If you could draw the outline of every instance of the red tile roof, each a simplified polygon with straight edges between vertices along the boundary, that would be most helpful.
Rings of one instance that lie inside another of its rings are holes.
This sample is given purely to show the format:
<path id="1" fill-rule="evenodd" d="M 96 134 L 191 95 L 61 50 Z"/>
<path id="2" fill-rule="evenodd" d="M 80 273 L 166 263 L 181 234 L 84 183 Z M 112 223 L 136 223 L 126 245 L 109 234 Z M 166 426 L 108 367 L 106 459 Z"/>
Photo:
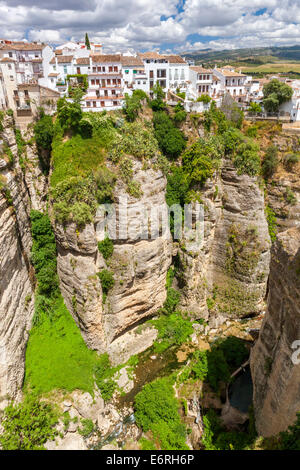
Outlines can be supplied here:
<path id="1" fill-rule="evenodd" d="M 91 55 L 93 63 L 121 63 L 121 55 L 117 54 L 118 55 L 111 55 L 97 54 L 93 54 L 95 55 Z"/>

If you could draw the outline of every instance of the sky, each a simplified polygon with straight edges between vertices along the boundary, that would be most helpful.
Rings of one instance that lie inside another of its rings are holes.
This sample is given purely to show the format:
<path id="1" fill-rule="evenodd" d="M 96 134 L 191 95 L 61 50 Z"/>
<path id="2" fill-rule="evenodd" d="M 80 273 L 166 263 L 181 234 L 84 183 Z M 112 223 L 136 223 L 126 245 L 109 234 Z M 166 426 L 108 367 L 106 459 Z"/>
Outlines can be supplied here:
<path id="1" fill-rule="evenodd" d="M 114 52 L 156 50 L 168 53 L 179 53 L 210 48 L 219 50 L 246 47 L 280 46 L 300 44 L 300 0 L 0 0 L 0 38 L 48 42 L 54 45 L 71 40 L 83 40 L 86 32 L 88 32 L 90 40 L 102 44 L 104 53 Z"/>

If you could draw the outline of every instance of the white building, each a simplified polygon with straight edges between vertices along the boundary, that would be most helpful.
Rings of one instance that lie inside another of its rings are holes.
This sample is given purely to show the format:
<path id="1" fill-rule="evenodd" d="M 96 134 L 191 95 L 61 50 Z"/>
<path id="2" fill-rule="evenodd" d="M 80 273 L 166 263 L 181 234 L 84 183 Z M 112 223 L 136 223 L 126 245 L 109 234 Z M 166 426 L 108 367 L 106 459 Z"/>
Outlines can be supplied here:
<path id="1" fill-rule="evenodd" d="M 90 63 L 88 67 L 88 89 L 86 94 L 82 100 L 82 107 L 84 111 L 92 111 L 113 110 L 122 108 L 123 104 L 124 96 L 123 90 L 124 86 L 122 76 L 122 70 L 121 55 L 109 55 L 99 54 L 99 55 L 90 55 Z"/>
<path id="2" fill-rule="evenodd" d="M 189 79 L 190 83 L 189 92 L 192 98 L 196 99 L 204 94 L 211 96 L 212 92 L 213 74 L 211 70 L 204 68 L 200 66 L 189 66 Z"/>
<path id="3" fill-rule="evenodd" d="M 216 68 L 213 70 L 213 74 L 220 79 L 220 88 L 225 90 L 230 93 L 230 94 L 236 101 L 241 102 L 246 101 L 247 96 L 246 91 L 245 84 L 247 80 L 247 76 L 237 72 L 235 72 L 233 68 L 229 67 L 225 67 L 223 68 Z"/>
<path id="4" fill-rule="evenodd" d="M 176 90 L 178 87 L 180 91 L 186 91 L 189 78 L 189 66 L 182 57 L 175 55 L 161 55 L 156 52 L 147 52 L 139 54 L 139 56 L 143 61 L 147 80 L 147 93 L 151 94 L 153 87 L 158 83 L 165 92 L 166 92 L 170 89 Z"/>

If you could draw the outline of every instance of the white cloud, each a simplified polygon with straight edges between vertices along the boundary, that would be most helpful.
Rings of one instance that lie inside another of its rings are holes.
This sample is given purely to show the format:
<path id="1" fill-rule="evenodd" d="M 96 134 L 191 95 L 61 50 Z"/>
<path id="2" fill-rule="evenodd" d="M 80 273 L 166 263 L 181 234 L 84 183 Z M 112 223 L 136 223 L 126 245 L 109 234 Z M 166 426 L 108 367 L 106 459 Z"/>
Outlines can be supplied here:
<path id="1" fill-rule="evenodd" d="M 210 47 L 219 49 L 228 48 L 288 44 L 300 43 L 299 33 L 297 24 L 300 20 L 300 0 L 226 0 L 148 0 L 86 0 L 4 0 L 0 0 L 0 36 L 13 39 L 20 39 L 25 36 L 30 40 L 41 40 L 53 43 L 58 43 L 69 39 L 78 40 L 83 39 L 85 32 L 89 33 L 90 38 L 103 43 L 105 51 L 134 49 L 141 50 L 156 48 L 162 45 L 169 50 L 180 51 L 202 49 Z M 260 16 L 254 16 L 256 11 L 266 9 Z M 177 8 L 179 4 L 184 8 L 180 13 Z M 196 35 L 194 41 L 189 40 L 190 35 Z M 201 37 L 209 38 L 204 41 Z"/>

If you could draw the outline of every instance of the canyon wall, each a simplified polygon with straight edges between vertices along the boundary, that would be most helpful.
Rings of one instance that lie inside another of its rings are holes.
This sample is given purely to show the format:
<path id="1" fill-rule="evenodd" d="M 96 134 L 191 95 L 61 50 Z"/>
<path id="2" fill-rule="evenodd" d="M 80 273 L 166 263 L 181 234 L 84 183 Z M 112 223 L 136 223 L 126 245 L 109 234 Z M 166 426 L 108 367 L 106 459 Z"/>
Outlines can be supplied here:
<path id="1" fill-rule="evenodd" d="M 151 168 L 143 169 L 141 162 L 135 162 L 135 180 L 141 184 L 143 195 L 138 200 L 127 194 L 123 183 L 118 181 L 114 192 L 117 226 L 121 215 L 125 210 L 125 203 L 127 199 L 129 236 L 114 241 L 113 256 L 106 261 L 98 249 L 97 242 L 102 240 L 97 228 L 103 219 L 97 214 L 93 224 L 88 225 L 81 231 L 76 228 L 75 224 L 71 224 L 64 228 L 57 224 L 55 229 L 58 251 L 58 270 L 61 290 L 68 308 L 79 327 L 88 346 L 101 352 L 109 350 L 109 354 L 114 357 L 114 344 L 121 355 L 121 349 L 127 348 L 128 352 L 126 357 L 147 348 L 147 340 L 139 341 L 140 347 L 136 346 L 132 338 L 121 346 L 120 337 L 136 327 L 143 321 L 153 316 L 164 303 L 166 296 L 165 284 L 167 271 L 171 263 L 172 251 L 172 243 L 170 238 L 159 236 L 154 239 L 138 239 L 134 230 L 140 210 L 136 205 L 138 203 L 149 209 L 165 205 L 165 195 L 166 179 L 161 172 Z M 115 281 L 104 302 L 100 280 L 96 274 L 105 268 L 112 272 Z M 153 334 L 149 331 L 149 341 L 153 341 Z"/>
<path id="2" fill-rule="evenodd" d="M 299 355 L 292 356 L 297 351 L 293 347 L 293 343 L 300 340 L 300 228 L 293 227 L 279 234 L 276 242 L 273 247 L 270 270 L 267 313 L 262 326 L 258 340 L 251 354 L 251 367 L 254 386 L 254 405 L 257 430 L 260 435 L 270 436 L 284 430 L 296 421 L 296 414 L 300 409 L 300 372 Z"/>
<path id="3" fill-rule="evenodd" d="M 213 181 L 207 181 L 202 194 L 202 199 L 204 207 L 204 244 L 197 254 L 191 254 L 183 250 L 179 251 L 182 268 L 182 276 L 183 294 L 182 307 L 218 322 L 227 317 L 239 318 L 259 313 L 264 310 L 264 301 L 269 270 L 270 254 L 270 239 L 264 209 L 264 195 L 256 179 L 247 175 L 239 175 L 230 161 L 226 160 L 220 172 Z"/>
<path id="4" fill-rule="evenodd" d="M 37 153 L 35 147 L 25 146 L 23 156 L 18 150 L 13 121 L 10 116 L 5 116 L 2 123 L 4 130 L 0 133 L 1 143 L 0 168 L 0 269 L 1 273 L 0 284 L 0 408 L 5 407 L 7 397 L 20 398 L 24 373 L 25 349 L 34 309 L 34 273 L 30 263 L 31 238 L 30 223 L 30 211 L 32 207 L 37 209 L 44 206 L 42 198 L 46 184 L 38 165 Z M 27 170 L 27 179 L 25 176 Z"/>

